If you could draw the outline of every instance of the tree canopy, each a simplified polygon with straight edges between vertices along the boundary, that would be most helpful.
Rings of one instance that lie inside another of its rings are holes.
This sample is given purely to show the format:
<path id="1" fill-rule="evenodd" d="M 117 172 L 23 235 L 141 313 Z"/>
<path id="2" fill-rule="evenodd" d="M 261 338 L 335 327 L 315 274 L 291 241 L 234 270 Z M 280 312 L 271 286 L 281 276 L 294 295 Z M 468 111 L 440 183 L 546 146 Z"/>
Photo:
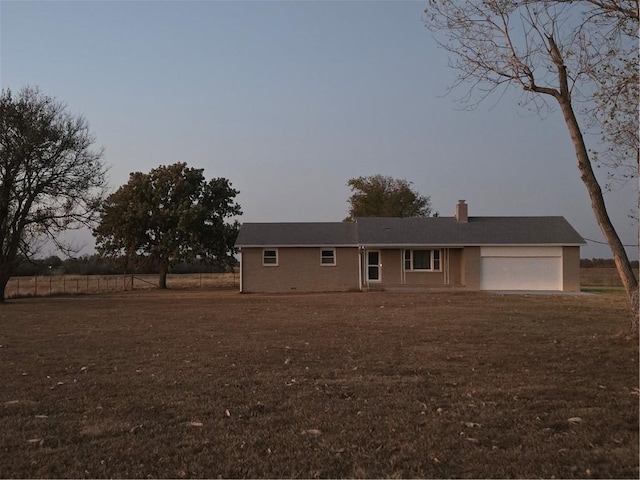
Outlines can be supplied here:
<path id="1" fill-rule="evenodd" d="M 178 263 L 199 258 L 220 266 L 230 266 L 234 264 L 234 245 L 238 229 L 238 222 L 228 220 L 243 213 L 234 199 L 238 193 L 226 178 L 215 178 L 206 182 L 202 169 L 190 168 L 185 162 L 171 165 L 157 167 L 146 174 L 139 172 L 131 173 L 128 183 L 122 186 L 105 200 L 100 210 L 100 222 L 94 230 L 97 251 L 104 255 L 121 256 L 133 261 L 142 257 L 155 263 L 160 274 L 160 288 L 166 288 L 166 276 L 170 268 Z"/>
<path id="2" fill-rule="evenodd" d="M 632 312 L 631 331 L 638 334 L 638 282 L 634 275 L 625 249 L 609 217 L 600 184 L 594 172 L 593 151 L 586 146 L 585 133 L 589 128 L 596 129 L 606 146 L 603 155 L 612 167 L 622 169 L 624 177 L 637 176 L 638 162 L 638 0 L 524 0 L 514 1 L 496 0 L 474 1 L 452 0 L 430 0 L 425 12 L 425 24 L 437 34 L 440 45 L 451 54 L 451 64 L 459 73 L 454 87 L 469 87 L 461 100 L 466 106 L 475 107 L 490 94 L 515 86 L 523 91 L 523 102 L 540 111 L 554 106 L 559 107 L 574 149 L 580 176 L 589 194 L 595 217 L 611 249 L 616 266 L 629 298 Z"/>
<path id="3" fill-rule="evenodd" d="M 4 291 L 9 278 L 21 259 L 32 257 L 37 251 L 41 241 L 47 238 L 65 253 L 73 250 L 70 244 L 59 239 L 59 234 L 64 231 L 92 225 L 106 185 L 105 167 L 102 161 L 102 150 L 91 148 L 95 140 L 89 129 L 87 121 L 81 116 L 75 116 L 68 112 L 64 104 L 32 87 L 25 87 L 16 95 L 9 89 L 3 90 L 0 96 L 0 302 L 4 300 Z"/>
<path id="4" fill-rule="evenodd" d="M 412 183 L 406 180 L 378 174 L 371 176 L 364 176 L 350 179 L 347 184 L 353 192 L 349 199 L 349 214 L 346 220 L 352 220 L 358 217 L 427 217 L 432 214 L 430 197 L 421 195 L 411 188 Z"/>

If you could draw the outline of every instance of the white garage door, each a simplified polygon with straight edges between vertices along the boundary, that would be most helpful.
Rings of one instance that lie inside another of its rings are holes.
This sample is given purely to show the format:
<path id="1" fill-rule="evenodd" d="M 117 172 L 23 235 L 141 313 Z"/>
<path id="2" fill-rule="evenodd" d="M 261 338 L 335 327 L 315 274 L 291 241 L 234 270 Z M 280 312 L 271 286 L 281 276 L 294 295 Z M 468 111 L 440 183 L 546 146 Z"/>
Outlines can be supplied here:
<path id="1" fill-rule="evenodd" d="M 482 247 L 481 252 L 481 290 L 562 290 L 562 247 Z"/>

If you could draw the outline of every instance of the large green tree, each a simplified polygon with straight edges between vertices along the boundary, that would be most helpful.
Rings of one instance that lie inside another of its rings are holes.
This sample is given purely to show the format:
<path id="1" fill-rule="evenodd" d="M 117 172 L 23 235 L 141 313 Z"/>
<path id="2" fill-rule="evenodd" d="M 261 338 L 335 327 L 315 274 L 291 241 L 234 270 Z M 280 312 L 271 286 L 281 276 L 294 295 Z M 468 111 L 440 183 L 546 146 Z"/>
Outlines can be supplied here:
<path id="1" fill-rule="evenodd" d="M 234 262 L 234 245 L 238 229 L 238 222 L 229 219 L 242 213 L 234 198 L 238 193 L 226 178 L 215 178 L 206 182 L 202 169 L 190 168 L 184 162 L 156 168 L 147 173 L 131 172 L 129 181 L 106 199 L 100 210 L 101 219 L 94 231 L 98 253 L 110 256 L 122 256 L 131 260 L 142 257 L 154 262 L 160 274 L 159 288 L 166 288 L 166 276 L 170 268 L 180 262 L 200 258 L 222 266 L 231 266 Z"/>
<path id="2" fill-rule="evenodd" d="M 0 96 L 0 302 L 4 301 L 6 284 L 20 261 L 37 253 L 39 245 L 46 239 L 66 253 L 73 251 L 72 245 L 60 239 L 59 234 L 64 231 L 90 226 L 96 217 L 96 211 L 102 197 L 106 180 L 101 150 L 92 148 L 94 138 L 84 117 L 70 114 L 63 103 L 41 93 L 37 88 L 26 87 L 14 95 L 10 89 L 3 90 Z"/>
<path id="3" fill-rule="evenodd" d="M 579 174 L 588 192 L 595 217 L 610 248 L 620 277 L 628 295 L 631 308 L 631 332 L 637 335 L 639 308 L 638 282 L 632 270 L 628 256 L 607 211 L 600 183 L 594 172 L 594 157 L 587 145 L 585 134 L 590 128 L 606 142 L 603 154 L 611 166 L 622 171 L 625 178 L 638 176 L 638 36 L 639 0 L 494 0 L 474 1 L 452 0 L 430 0 L 425 11 L 425 24 L 438 35 L 439 42 L 451 56 L 451 63 L 459 75 L 454 87 L 469 87 L 462 99 L 466 106 L 475 107 L 488 96 L 512 86 L 523 90 L 522 102 L 540 111 L 558 106 L 574 149 Z"/>
<path id="4" fill-rule="evenodd" d="M 409 181 L 379 174 L 371 176 L 364 176 L 350 179 L 347 184 L 351 188 L 352 193 L 349 199 L 349 216 L 344 220 L 352 220 L 358 217 L 429 217 L 432 213 L 429 196 L 424 196 L 413 190 Z"/>

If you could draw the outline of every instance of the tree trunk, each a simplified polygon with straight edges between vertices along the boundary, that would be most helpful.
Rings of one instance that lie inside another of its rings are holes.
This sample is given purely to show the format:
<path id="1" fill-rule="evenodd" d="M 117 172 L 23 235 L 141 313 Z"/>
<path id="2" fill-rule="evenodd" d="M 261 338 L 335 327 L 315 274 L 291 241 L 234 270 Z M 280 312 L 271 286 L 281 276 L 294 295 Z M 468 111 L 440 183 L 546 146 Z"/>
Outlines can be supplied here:
<path id="1" fill-rule="evenodd" d="M 0 273 L 0 303 L 4 303 L 5 301 L 5 292 L 10 276 L 6 274 L 3 272 L 4 273 Z"/>
<path id="2" fill-rule="evenodd" d="M 559 86 L 559 90 L 533 87 L 532 90 L 541 93 L 551 95 L 558 101 L 574 147 L 581 178 L 586 187 L 591 200 L 591 205 L 600 228 L 612 252 L 615 264 L 629 300 L 631 312 L 630 334 L 634 336 L 638 335 L 638 323 L 640 315 L 638 301 L 638 283 L 623 245 L 611 221 L 606 208 L 601 188 L 594 173 L 585 143 L 572 105 L 571 92 L 568 85 L 568 78 L 562 55 L 553 36 L 547 36 L 550 57 L 557 69 Z"/>
<path id="3" fill-rule="evenodd" d="M 639 314 L 640 308 L 640 302 L 639 291 L 637 287 L 632 295 L 630 300 L 632 313 L 631 327 L 630 331 L 630 335 L 637 336 L 638 332 L 639 320 L 640 312 Z"/>
<path id="4" fill-rule="evenodd" d="M 588 191 L 595 216 L 601 230 L 611 249 L 616 267 L 630 302 L 631 312 L 631 319 L 630 332 L 633 336 L 638 334 L 639 307 L 638 302 L 639 296 L 638 283 L 623 245 L 608 215 L 601 189 L 593 170 L 579 125 L 575 116 L 568 93 L 562 92 L 556 97 L 561 107 L 563 115 L 573 143 L 582 180 Z"/>
<path id="5" fill-rule="evenodd" d="M 159 288 L 162 289 L 167 289 L 167 284 L 166 280 L 167 278 L 168 268 L 164 266 L 162 266 L 160 271 L 159 282 Z"/>

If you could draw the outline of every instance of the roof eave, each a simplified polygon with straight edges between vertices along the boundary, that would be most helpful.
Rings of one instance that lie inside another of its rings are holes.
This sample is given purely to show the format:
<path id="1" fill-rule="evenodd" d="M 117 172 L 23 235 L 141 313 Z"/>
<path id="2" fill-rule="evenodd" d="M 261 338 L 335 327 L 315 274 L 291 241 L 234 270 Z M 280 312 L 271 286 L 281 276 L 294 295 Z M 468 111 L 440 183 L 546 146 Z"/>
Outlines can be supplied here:
<path id="1" fill-rule="evenodd" d="M 360 244 L 361 247 L 368 248 L 416 248 L 420 247 L 437 248 L 456 248 L 497 246 L 495 247 L 518 246 L 526 247 L 543 246 L 564 247 L 581 246 L 586 245 L 586 242 L 578 243 L 566 243 L 562 242 L 558 243 L 535 243 L 531 242 L 527 243 L 521 243 L 514 242 L 510 243 L 398 243 Z"/>
<path id="2" fill-rule="evenodd" d="M 343 247 L 348 248 L 357 248 L 360 246 L 357 244 L 344 244 L 329 243 L 325 244 L 263 244 L 235 245 L 236 248 L 302 248 L 339 248 Z"/>

